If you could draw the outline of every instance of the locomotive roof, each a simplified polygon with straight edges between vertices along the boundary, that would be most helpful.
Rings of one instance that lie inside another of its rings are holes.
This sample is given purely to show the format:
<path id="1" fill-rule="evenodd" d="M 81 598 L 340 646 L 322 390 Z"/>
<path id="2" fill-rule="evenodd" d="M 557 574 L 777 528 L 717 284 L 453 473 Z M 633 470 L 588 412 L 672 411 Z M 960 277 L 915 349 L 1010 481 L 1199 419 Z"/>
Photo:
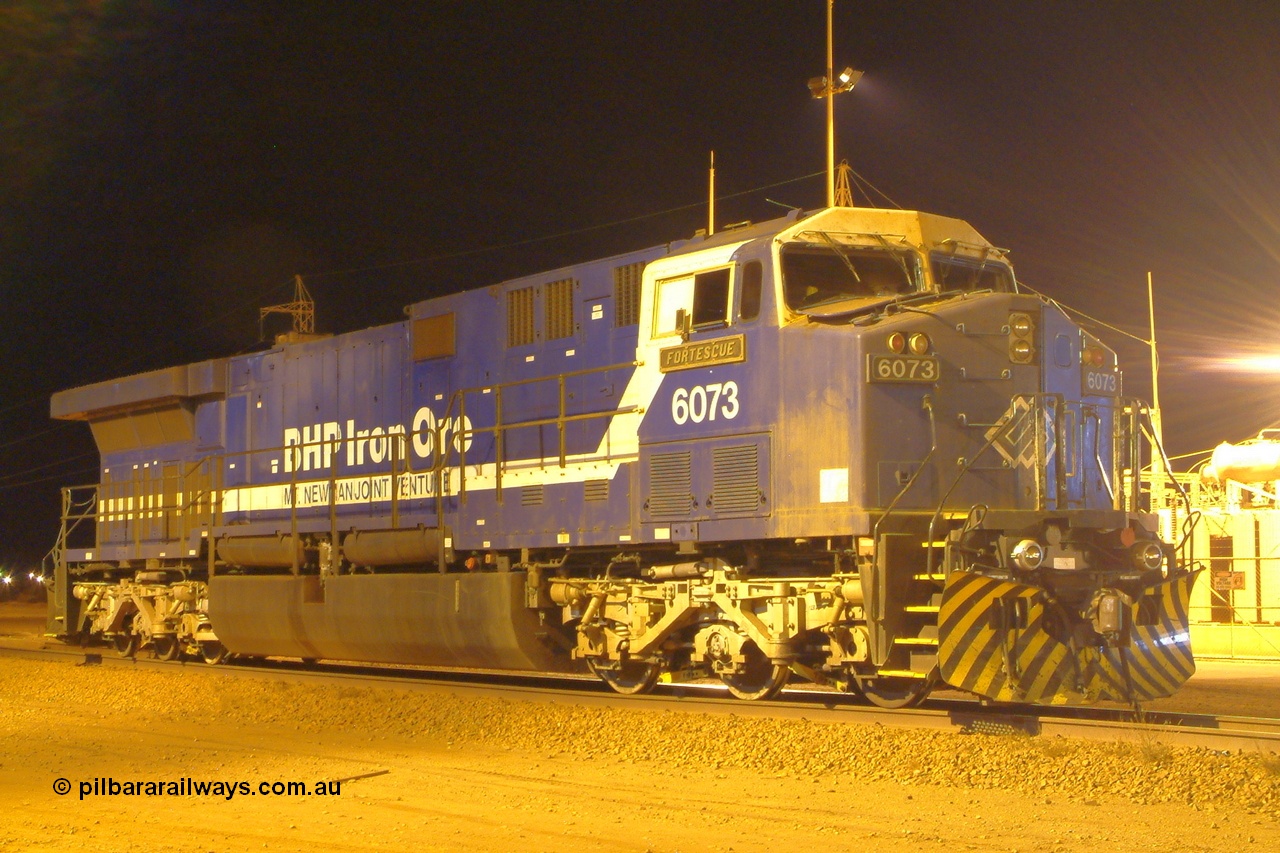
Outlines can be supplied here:
<path id="1" fill-rule="evenodd" d="M 588 266 L 613 266 L 639 260 L 649 261 L 699 252 L 720 246 L 753 242 L 759 240 L 804 241 L 806 232 L 900 237 L 908 243 L 926 251 L 946 245 L 966 251 L 999 251 L 964 220 L 916 211 L 867 208 L 830 208 L 807 212 L 794 209 L 784 216 L 763 222 L 729 226 L 710 236 L 701 233 L 691 238 L 515 278 L 491 286 L 501 289 L 526 283 L 538 283 L 570 276 Z M 50 411 L 53 418 L 83 420 L 90 416 L 140 407 L 173 405 L 206 396 L 217 396 L 225 391 L 225 374 L 214 367 L 224 360 L 220 359 L 195 364 L 176 366 L 74 388 L 53 394 Z M 407 307 L 405 313 L 415 318 L 462 294 L 453 294 L 417 302 Z"/>
<path id="2" fill-rule="evenodd" d="M 701 232 L 691 238 L 523 275 L 490 285 L 496 291 L 573 277 L 590 267 L 614 267 L 631 262 L 673 258 L 731 244 L 775 239 L 780 241 L 803 240 L 805 232 L 827 232 L 864 235 L 880 234 L 899 238 L 926 251 L 946 245 L 952 250 L 1004 253 L 992 245 L 964 220 L 918 211 L 869 208 L 829 208 L 815 211 L 792 210 L 784 216 L 761 222 L 727 226 L 710 237 Z M 461 294 L 449 294 L 412 303 L 404 311 L 411 317 L 420 317 L 440 310 L 440 306 Z"/>
<path id="3" fill-rule="evenodd" d="M 116 411 L 148 407 L 158 408 L 204 397 L 217 397 L 225 393 L 225 371 L 215 369 L 223 360 L 212 360 L 194 364 L 175 366 L 96 383 L 55 393 L 51 398 L 50 413 L 53 418 L 67 420 L 86 420 L 91 415 L 101 415 Z"/>

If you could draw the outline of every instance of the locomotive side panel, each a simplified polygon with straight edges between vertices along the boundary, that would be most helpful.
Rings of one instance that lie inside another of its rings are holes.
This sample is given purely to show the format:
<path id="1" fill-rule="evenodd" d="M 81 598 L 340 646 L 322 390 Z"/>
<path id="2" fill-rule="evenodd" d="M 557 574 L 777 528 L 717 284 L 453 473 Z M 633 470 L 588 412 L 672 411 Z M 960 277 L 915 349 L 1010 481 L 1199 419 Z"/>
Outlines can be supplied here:
<path id="1" fill-rule="evenodd" d="M 636 401 L 647 409 L 639 430 L 639 514 L 644 542 L 659 544 L 737 542 L 768 538 L 775 508 L 773 430 L 778 408 L 777 320 L 772 297 L 766 241 L 743 240 L 655 264 L 646 273 L 640 324 L 640 362 L 633 386 Z"/>

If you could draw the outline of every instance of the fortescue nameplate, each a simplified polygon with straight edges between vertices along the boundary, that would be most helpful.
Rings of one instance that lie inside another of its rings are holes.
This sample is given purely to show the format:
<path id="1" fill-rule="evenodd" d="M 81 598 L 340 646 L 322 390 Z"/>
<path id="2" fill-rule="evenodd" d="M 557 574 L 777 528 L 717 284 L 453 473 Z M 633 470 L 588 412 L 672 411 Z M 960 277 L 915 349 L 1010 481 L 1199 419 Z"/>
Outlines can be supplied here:
<path id="1" fill-rule="evenodd" d="M 660 369 L 662 373 L 695 368 L 742 362 L 746 360 L 745 336 L 740 334 L 702 342 L 684 344 L 660 350 Z"/>

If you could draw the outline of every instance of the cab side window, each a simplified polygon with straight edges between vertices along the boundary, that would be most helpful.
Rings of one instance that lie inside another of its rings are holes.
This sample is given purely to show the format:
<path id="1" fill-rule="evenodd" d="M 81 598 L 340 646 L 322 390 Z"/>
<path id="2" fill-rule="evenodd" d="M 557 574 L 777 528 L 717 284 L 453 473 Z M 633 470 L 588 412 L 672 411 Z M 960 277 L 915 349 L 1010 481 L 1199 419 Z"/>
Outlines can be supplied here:
<path id="1" fill-rule="evenodd" d="M 692 326 L 696 329 L 727 325 L 730 287 L 730 268 L 716 270 L 695 275 L 692 312 Z"/>
<path id="2" fill-rule="evenodd" d="M 762 264 L 758 261 L 751 261 L 744 266 L 742 272 L 740 304 L 739 309 L 739 316 L 741 320 L 746 321 L 754 320 L 759 316 L 762 296 Z"/>
<path id="3" fill-rule="evenodd" d="M 690 275 L 669 279 L 657 283 L 656 303 L 654 315 L 654 335 L 659 336 L 680 333 L 680 321 L 689 311 L 693 297 L 693 279 Z"/>
<path id="4" fill-rule="evenodd" d="M 723 268 L 672 278 L 657 282 L 654 318 L 654 336 L 660 336 L 680 333 L 686 330 L 708 330 L 729 325 L 732 267 Z"/>

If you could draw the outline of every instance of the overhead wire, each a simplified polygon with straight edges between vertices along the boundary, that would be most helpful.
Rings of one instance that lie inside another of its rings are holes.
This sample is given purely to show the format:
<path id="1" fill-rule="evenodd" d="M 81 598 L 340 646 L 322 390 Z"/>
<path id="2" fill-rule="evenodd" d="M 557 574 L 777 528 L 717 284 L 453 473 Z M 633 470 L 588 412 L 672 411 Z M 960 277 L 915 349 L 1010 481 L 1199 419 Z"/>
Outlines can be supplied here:
<path id="1" fill-rule="evenodd" d="M 87 452 L 72 457 L 62 458 L 50 463 L 27 469 L 22 472 L 7 474 L 0 476 L 0 486 L 5 485 L 7 481 L 17 477 L 35 473 L 52 468 L 58 467 L 90 457 L 97 457 L 97 452 Z"/>
<path id="2" fill-rule="evenodd" d="M 467 256 L 510 249 L 629 224 L 701 207 L 706 201 L 699 201 L 645 214 L 522 240 L 473 248 L 418 258 L 344 269 L 304 273 L 303 278 L 317 278 L 395 268 L 454 259 Z M 746 190 L 716 196 L 716 201 L 728 200 L 764 191 L 824 175 L 826 171 L 821 171 Z"/>
<path id="3" fill-rule="evenodd" d="M 59 473 L 15 483 L 6 483 L 0 484 L 0 491 L 26 487 L 52 481 L 64 481 L 73 475 L 83 474 L 86 478 L 98 474 L 98 467 L 90 468 L 86 467 L 70 472 Z"/>
<path id="4" fill-rule="evenodd" d="M 0 445 L 0 450 L 13 446 L 24 443 L 67 428 L 71 426 L 71 422 L 67 421 L 58 421 L 52 426 L 38 432 L 27 434 L 19 438 L 11 440 Z"/>
<path id="5" fill-rule="evenodd" d="M 855 170 L 850 167 L 850 174 L 855 178 L 864 198 L 866 198 L 869 207 L 876 207 L 875 202 L 865 188 L 869 188 L 896 209 L 903 209 L 901 205 L 877 187 Z"/>

